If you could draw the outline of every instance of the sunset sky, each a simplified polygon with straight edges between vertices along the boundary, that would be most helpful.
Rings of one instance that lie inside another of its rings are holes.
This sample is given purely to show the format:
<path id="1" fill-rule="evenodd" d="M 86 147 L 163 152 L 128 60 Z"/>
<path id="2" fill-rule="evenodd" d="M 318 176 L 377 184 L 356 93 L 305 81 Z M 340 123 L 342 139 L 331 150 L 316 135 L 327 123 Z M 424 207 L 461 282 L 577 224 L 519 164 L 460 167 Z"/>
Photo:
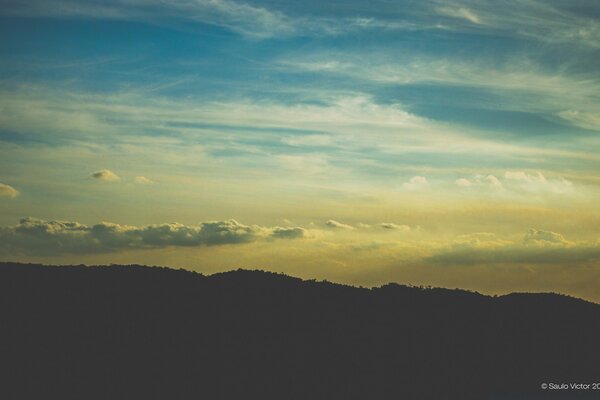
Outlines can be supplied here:
<path id="1" fill-rule="evenodd" d="M 304 1 L 276 0 L 0 0 L 0 260 L 48 263 L 134 263 L 183 267 L 208 274 L 240 267 L 265 269 L 299 276 L 367 286 L 390 282 L 466 288 L 492 294 L 519 291 L 553 291 L 600 301 L 600 3 L 594 0 Z"/>

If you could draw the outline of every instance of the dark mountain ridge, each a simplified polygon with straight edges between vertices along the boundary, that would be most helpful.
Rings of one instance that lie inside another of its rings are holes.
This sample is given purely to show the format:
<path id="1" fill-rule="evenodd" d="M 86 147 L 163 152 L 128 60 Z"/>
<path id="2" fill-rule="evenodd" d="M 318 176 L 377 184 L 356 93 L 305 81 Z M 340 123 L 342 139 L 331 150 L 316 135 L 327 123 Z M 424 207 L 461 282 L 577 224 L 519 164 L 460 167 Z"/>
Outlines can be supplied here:
<path id="1" fill-rule="evenodd" d="M 48 266 L 0 262 L 0 365 L 3 371 L 0 397 L 10 399 L 50 398 L 71 399 L 236 399 L 240 398 L 275 399 L 496 399 L 597 398 L 599 391 L 541 390 L 541 383 L 600 382 L 600 305 L 557 294 L 514 294 L 494 297 L 461 290 L 421 288 L 390 284 L 370 289 L 300 279 L 270 272 L 239 270 L 207 276 L 188 271 L 139 266 Z"/>

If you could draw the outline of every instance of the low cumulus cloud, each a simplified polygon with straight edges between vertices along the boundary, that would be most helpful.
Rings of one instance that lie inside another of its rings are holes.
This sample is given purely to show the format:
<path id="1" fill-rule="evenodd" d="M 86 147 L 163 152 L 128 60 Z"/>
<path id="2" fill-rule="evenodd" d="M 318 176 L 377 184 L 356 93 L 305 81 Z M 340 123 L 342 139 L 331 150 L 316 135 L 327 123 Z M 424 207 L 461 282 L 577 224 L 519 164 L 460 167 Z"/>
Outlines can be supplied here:
<path id="1" fill-rule="evenodd" d="M 537 182 L 545 182 L 546 180 L 543 174 L 539 172 L 532 174 L 528 174 L 522 171 L 506 171 L 504 175 L 505 178 L 512 180 L 530 182 L 528 183 Z"/>
<path id="2" fill-rule="evenodd" d="M 485 175 L 479 174 L 472 177 L 463 177 L 454 181 L 455 185 L 466 190 L 485 189 L 490 189 L 501 190 L 506 193 L 523 194 L 536 194 L 540 195 L 547 194 L 553 194 L 562 195 L 575 193 L 572 182 L 560 177 L 551 179 L 547 178 L 539 171 L 531 173 L 523 171 L 506 171 L 500 179 L 494 175 Z"/>
<path id="3" fill-rule="evenodd" d="M 144 176 L 137 176 L 134 178 L 134 182 L 138 184 L 142 184 L 146 185 L 148 184 L 152 184 L 155 182 L 150 179 Z"/>
<path id="4" fill-rule="evenodd" d="M 0 197 L 15 198 L 21 193 L 10 185 L 0 183 Z"/>
<path id="5" fill-rule="evenodd" d="M 471 178 L 461 178 L 457 179 L 454 183 L 458 186 L 464 188 L 475 187 L 502 188 L 502 182 L 494 175 L 484 175 L 478 174 Z"/>
<path id="6" fill-rule="evenodd" d="M 455 181 L 455 184 L 460 187 L 469 187 L 473 185 L 473 183 L 469 180 L 465 178 L 460 178 Z"/>
<path id="7" fill-rule="evenodd" d="M 504 175 L 507 181 L 510 181 L 513 188 L 520 191 L 541 193 L 546 192 L 557 194 L 567 194 L 573 192 L 573 183 L 563 178 L 552 179 L 548 179 L 539 171 L 532 174 L 522 171 L 506 171 Z"/>
<path id="8" fill-rule="evenodd" d="M 428 180 L 424 177 L 420 176 L 414 176 L 407 182 L 403 183 L 402 187 L 406 190 L 413 191 L 422 189 L 427 188 L 429 184 Z"/>
<path id="9" fill-rule="evenodd" d="M 354 228 L 353 226 L 346 224 L 333 220 L 329 220 L 325 223 L 328 227 L 332 228 L 339 229 L 353 230 Z"/>
<path id="10" fill-rule="evenodd" d="M 411 230 L 410 226 L 406 225 L 399 225 L 394 223 L 384 222 L 379 225 L 381 228 L 389 230 L 396 230 L 406 232 Z"/>
<path id="11" fill-rule="evenodd" d="M 202 222 L 198 225 L 185 225 L 178 223 L 169 223 L 140 227 L 104 222 L 92 226 L 70 221 L 49 221 L 32 218 L 23 218 L 16 226 L 0 227 L 0 252 L 7 254 L 50 255 L 81 253 L 103 253 L 131 249 L 146 249 L 173 246 L 209 246 L 246 243 L 260 240 L 279 239 L 295 239 L 308 237 L 308 231 L 300 227 L 267 227 L 256 225 L 244 225 L 234 220 Z"/>
<path id="12" fill-rule="evenodd" d="M 104 181 L 118 181 L 121 179 L 118 175 L 111 171 L 107 169 L 103 169 L 95 172 L 91 174 L 91 178 L 98 179 Z"/>
<path id="13" fill-rule="evenodd" d="M 531 228 L 525 235 L 523 240 L 523 244 L 528 245 L 534 244 L 535 245 L 562 244 L 567 244 L 569 243 L 561 234 L 550 231 L 539 230 Z"/>

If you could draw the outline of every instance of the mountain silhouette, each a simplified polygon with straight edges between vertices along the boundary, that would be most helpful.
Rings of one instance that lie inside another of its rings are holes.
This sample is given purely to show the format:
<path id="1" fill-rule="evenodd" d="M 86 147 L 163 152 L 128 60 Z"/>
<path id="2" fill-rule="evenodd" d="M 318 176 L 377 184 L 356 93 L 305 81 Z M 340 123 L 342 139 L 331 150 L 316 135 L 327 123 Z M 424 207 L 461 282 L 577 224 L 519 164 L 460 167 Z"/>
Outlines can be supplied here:
<path id="1" fill-rule="evenodd" d="M 239 270 L 207 276 L 189 271 L 132 265 L 122 266 L 48 266 L 0 262 L 0 399 L 413 399 L 579 399 L 598 398 L 600 390 L 543 390 L 541 384 L 600 383 L 600 305 L 558 294 L 514 294 L 493 297 L 461 290 L 413 287 L 392 284 L 370 289 L 295 278 L 270 272 Z"/>

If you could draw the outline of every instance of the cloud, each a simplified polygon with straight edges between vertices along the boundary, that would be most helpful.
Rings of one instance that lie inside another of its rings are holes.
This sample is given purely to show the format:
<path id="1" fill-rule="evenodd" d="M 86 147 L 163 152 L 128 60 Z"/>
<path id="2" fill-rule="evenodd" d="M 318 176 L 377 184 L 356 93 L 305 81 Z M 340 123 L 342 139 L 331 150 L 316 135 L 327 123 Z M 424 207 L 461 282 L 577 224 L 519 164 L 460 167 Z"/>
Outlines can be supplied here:
<path id="1" fill-rule="evenodd" d="M 440 14 L 456 18 L 461 18 L 475 24 L 481 24 L 480 18 L 472 11 L 466 8 L 462 7 L 458 8 L 454 8 L 444 7 L 437 10 Z"/>
<path id="2" fill-rule="evenodd" d="M 285 154 L 283 155 L 277 155 L 275 158 L 280 165 L 287 170 L 295 172 L 304 175 L 317 175 L 322 174 L 327 171 L 331 170 L 328 161 L 328 157 L 324 155 L 309 154 L 305 155 L 289 155 Z"/>
<path id="3" fill-rule="evenodd" d="M 451 245 L 453 249 L 464 248 L 491 248 L 512 244 L 512 242 L 504 240 L 497 238 L 495 234 L 490 232 L 476 232 L 474 233 L 458 235 L 453 241 Z"/>
<path id="4" fill-rule="evenodd" d="M 522 171 L 506 171 L 501 180 L 494 175 L 486 175 L 478 174 L 471 178 L 462 178 L 458 179 L 453 183 L 462 188 L 473 187 L 471 188 L 503 190 L 504 195 L 520 196 L 524 199 L 538 199 L 549 194 L 566 195 L 575 193 L 575 189 L 572 182 L 561 177 L 551 179 L 547 178 L 540 172 L 530 173 Z"/>
<path id="5" fill-rule="evenodd" d="M 4 197 L 13 198 L 17 197 L 20 193 L 20 192 L 11 186 L 9 185 L 0 183 L 0 197 Z"/>
<path id="6" fill-rule="evenodd" d="M 150 179 L 144 176 L 137 176 L 134 178 L 134 182 L 140 184 L 152 184 L 155 182 Z"/>
<path id="7" fill-rule="evenodd" d="M 116 181 L 120 180 L 120 177 L 113 172 L 107 169 L 103 169 L 95 172 L 90 175 L 94 178 L 105 181 Z"/>
<path id="8" fill-rule="evenodd" d="M 559 117 L 560 117 L 576 126 L 586 129 L 600 131 L 600 112 L 597 111 L 593 112 L 589 112 L 574 110 L 567 110 L 559 113 Z"/>
<path id="9" fill-rule="evenodd" d="M 494 0 L 434 0 L 419 2 L 404 2 L 374 1 L 367 10 L 361 7 L 360 12 L 352 4 L 331 2 L 325 8 L 317 2 L 307 2 L 301 7 L 290 6 L 291 2 L 256 2 L 225 0 L 135 0 L 28 0 L 9 2 L 10 6 L 0 8 L 0 14 L 33 17 L 46 16 L 57 17 L 79 17 L 158 22 L 162 20 L 196 22 L 220 26 L 250 38 L 260 38 L 314 35 L 337 35 L 369 29 L 406 31 L 445 30 L 472 32 L 475 27 L 489 35 L 507 35 L 551 43 L 566 43 L 578 46 L 600 47 L 600 29 L 593 15 L 596 10 L 589 1 L 580 7 L 571 6 L 565 2 L 533 0 L 514 0 L 504 2 L 502 7 Z M 440 16 L 451 17 L 444 20 L 440 24 Z"/>
<path id="10" fill-rule="evenodd" d="M 524 246 L 511 245 L 502 247 L 462 248 L 453 248 L 439 252 L 423 259 L 424 264 L 454 266 L 476 266 L 518 264 L 529 266 L 540 265 L 577 265 L 589 263 L 596 266 L 600 258 L 600 247 L 589 245 L 567 247 L 563 246 Z"/>
<path id="11" fill-rule="evenodd" d="M 473 187 L 486 188 L 494 188 L 498 189 L 502 187 L 502 182 L 494 175 L 486 175 L 478 174 L 471 178 L 460 178 L 455 180 L 454 184 L 462 188 Z"/>
<path id="12" fill-rule="evenodd" d="M 403 189 L 411 191 L 413 191 L 421 189 L 426 188 L 429 184 L 428 180 L 424 177 L 420 176 L 414 176 L 407 182 L 406 182 L 402 185 Z"/>
<path id="13" fill-rule="evenodd" d="M 479 265 L 522 264 L 527 266 L 542 265 L 570 265 L 590 263 L 595 266 L 600 259 L 600 243 L 576 243 L 567 241 L 560 233 L 535 229 L 530 229 L 525 235 L 521 242 L 516 242 L 498 239 L 493 233 L 479 233 L 459 236 L 452 245 L 434 252 L 434 254 L 423 259 L 425 263 L 432 264 L 464 266 Z"/>
<path id="14" fill-rule="evenodd" d="M 531 175 L 521 171 L 506 171 L 504 175 L 505 178 L 508 179 L 529 182 L 545 182 L 546 180 L 544 176 L 539 172 L 535 175 Z"/>
<path id="15" fill-rule="evenodd" d="M 472 186 L 472 182 L 465 178 L 459 178 L 461 179 L 457 179 L 455 182 L 456 185 L 462 187 L 468 187 Z"/>
<path id="16" fill-rule="evenodd" d="M 288 239 L 303 238 L 308 237 L 308 232 L 306 229 L 299 227 L 277 227 L 272 229 L 271 237 L 275 238 Z"/>
<path id="17" fill-rule="evenodd" d="M 561 234 L 549 231 L 539 230 L 531 228 L 526 234 L 523 239 L 523 244 L 528 245 L 534 244 L 536 245 L 559 244 L 563 245 L 569 243 Z"/>
<path id="18" fill-rule="evenodd" d="M 391 230 L 399 230 L 405 232 L 410 231 L 410 226 L 406 225 L 399 225 L 392 223 L 381 223 L 380 226 L 381 228 Z"/>
<path id="19" fill-rule="evenodd" d="M 86 0 L 30 0 L 18 4 L 10 10 L 2 10 L 1 14 L 35 16 L 62 16 L 119 19 L 160 21 L 162 19 L 177 18 L 224 27 L 242 35 L 255 38 L 265 38 L 277 35 L 290 35 L 298 29 L 297 23 L 278 11 L 231 0 L 174 0 L 167 2 L 159 0 L 130 1 L 116 0 L 106 0 L 101 2 Z"/>
<path id="20" fill-rule="evenodd" d="M 494 187 L 501 187 L 502 185 L 502 184 L 496 176 L 492 175 L 489 175 L 484 178 L 483 177 L 483 181 Z"/>
<path id="21" fill-rule="evenodd" d="M 256 225 L 244 225 L 234 220 L 202 222 L 198 225 L 185 225 L 178 223 L 169 223 L 140 227 L 104 222 L 92 226 L 70 221 L 50 221 L 32 218 L 22 218 L 17 226 L 0 227 L 0 252 L 10 254 L 47 255 L 115 252 L 128 249 L 147 249 L 174 246 L 210 246 L 247 243 L 260 240 L 273 239 L 296 239 L 308 237 L 308 231 L 299 227 L 267 227 Z"/>
<path id="22" fill-rule="evenodd" d="M 337 229 L 341 229 L 352 230 L 355 228 L 353 226 L 349 225 L 333 220 L 328 220 L 325 224 L 329 227 Z"/>
<path id="23" fill-rule="evenodd" d="M 522 171 L 506 171 L 504 177 L 514 183 L 513 189 L 521 190 L 529 192 L 549 192 L 557 194 L 566 194 L 574 192 L 572 182 L 562 178 L 548 180 L 540 171 L 532 175 Z"/>
<path id="24" fill-rule="evenodd" d="M 308 135 L 288 137 L 283 138 L 282 142 L 288 145 L 297 147 L 301 146 L 310 147 L 319 147 L 330 146 L 334 144 L 333 138 L 329 135 L 325 135 L 321 134 L 317 135 L 313 133 L 312 135 Z"/>

